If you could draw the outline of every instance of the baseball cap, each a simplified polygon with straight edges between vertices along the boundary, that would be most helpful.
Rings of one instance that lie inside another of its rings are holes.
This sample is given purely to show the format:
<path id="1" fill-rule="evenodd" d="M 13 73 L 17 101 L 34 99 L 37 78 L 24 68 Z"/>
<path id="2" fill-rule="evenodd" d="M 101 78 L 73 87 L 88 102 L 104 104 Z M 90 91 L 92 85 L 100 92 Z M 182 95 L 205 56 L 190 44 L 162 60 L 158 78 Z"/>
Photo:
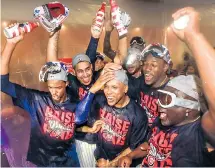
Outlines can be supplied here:
<path id="1" fill-rule="evenodd" d="M 143 51 L 142 54 L 145 59 L 150 53 L 153 57 L 155 57 L 160 58 L 164 60 L 167 64 L 171 65 L 172 63 L 172 59 L 171 61 L 169 50 L 163 45 L 159 43 L 153 43 L 155 44 L 151 44 L 146 47 Z"/>
<path id="2" fill-rule="evenodd" d="M 42 67 L 39 73 L 39 81 L 43 82 L 47 82 L 49 80 L 58 80 L 67 81 L 68 79 L 67 74 L 68 76 L 68 71 L 65 65 L 66 64 L 64 64 L 60 62 L 48 62 L 43 66 Z"/>
<path id="3" fill-rule="evenodd" d="M 169 86 L 178 90 L 195 99 L 198 101 L 200 100 L 200 96 L 202 95 L 202 87 L 200 79 L 196 76 L 195 75 L 191 75 L 183 76 L 185 75 L 182 75 L 178 76 L 169 81 L 166 86 Z"/>
<path id="4" fill-rule="evenodd" d="M 122 69 L 120 70 L 115 71 L 115 78 L 116 80 L 121 82 L 126 85 L 128 85 L 128 78 L 125 70 Z"/>
<path id="5" fill-rule="evenodd" d="M 80 62 L 87 62 L 91 63 L 90 58 L 85 54 L 81 54 L 83 53 L 79 54 L 74 57 L 73 56 L 72 63 L 73 68 Z"/>

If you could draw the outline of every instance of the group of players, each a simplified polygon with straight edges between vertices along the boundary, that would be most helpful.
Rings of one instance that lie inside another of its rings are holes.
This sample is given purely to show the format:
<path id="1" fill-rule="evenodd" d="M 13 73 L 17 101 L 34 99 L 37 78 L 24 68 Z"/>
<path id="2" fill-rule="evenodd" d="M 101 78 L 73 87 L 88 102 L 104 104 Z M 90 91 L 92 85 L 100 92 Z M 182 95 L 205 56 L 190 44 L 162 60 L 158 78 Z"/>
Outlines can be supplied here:
<path id="1" fill-rule="evenodd" d="M 1 55 L 1 91 L 11 96 L 15 106 L 19 106 L 30 114 L 31 126 L 30 139 L 27 160 L 38 166 L 57 167 L 96 167 L 125 167 L 141 165 L 145 167 L 151 166 L 155 167 L 192 166 L 211 166 L 214 152 L 209 152 L 206 143 L 215 147 L 215 90 L 215 52 L 199 29 L 199 13 L 190 7 L 186 7 L 178 11 L 171 16 L 175 20 L 184 15 L 189 15 L 189 22 L 186 28 L 179 30 L 170 25 L 171 29 L 179 39 L 186 43 L 194 57 L 200 74 L 200 78 L 194 75 L 180 75 L 170 79 L 169 74 L 172 67 L 171 57 L 167 47 L 158 43 L 146 45 L 145 41 L 140 37 L 134 37 L 130 42 L 130 46 L 127 46 L 127 33 L 122 34 L 116 27 L 119 37 L 118 51 L 111 50 L 110 37 L 114 28 L 110 18 L 106 17 L 105 28 L 104 53 L 113 61 L 104 65 L 104 57 L 97 50 L 98 42 L 102 31 L 97 31 L 91 28 L 91 38 L 86 52 L 72 56 L 72 65 L 74 69 L 74 74 L 69 74 L 64 64 L 58 61 L 58 41 L 60 33 L 60 28 L 50 34 L 47 49 L 47 62 L 41 69 L 39 76 L 40 81 L 47 83 L 48 93 L 27 88 L 9 81 L 9 65 L 11 57 L 16 46 L 25 37 L 24 33 L 7 41 Z M 208 109 L 203 111 L 200 102 L 203 92 L 207 100 Z M 73 156 L 77 154 L 78 160 Z"/>

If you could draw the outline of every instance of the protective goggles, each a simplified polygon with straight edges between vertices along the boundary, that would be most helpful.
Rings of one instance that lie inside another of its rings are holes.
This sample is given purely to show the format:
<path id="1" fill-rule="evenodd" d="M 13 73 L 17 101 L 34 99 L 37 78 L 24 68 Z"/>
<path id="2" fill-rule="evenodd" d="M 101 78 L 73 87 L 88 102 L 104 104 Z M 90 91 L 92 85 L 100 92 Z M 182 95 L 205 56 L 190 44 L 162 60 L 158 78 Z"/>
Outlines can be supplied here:
<path id="1" fill-rule="evenodd" d="M 159 94 L 158 104 L 163 108 L 170 108 L 174 106 L 184 107 L 184 108 L 200 110 L 200 106 L 199 102 L 186 99 L 180 98 L 179 98 L 173 93 L 166 91 L 162 90 L 158 90 Z"/>
<path id="2" fill-rule="evenodd" d="M 50 73 L 53 74 L 57 74 L 61 72 L 62 70 L 66 72 L 68 75 L 68 71 L 65 65 L 66 64 L 64 64 L 60 62 L 47 62 L 41 69 L 39 73 L 39 81 L 42 82 L 46 82 L 48 78 L 48 74 Z"/>
<path id="3" fill-rule="evenodd" d="M 136 37 L 132 38 L 132 40 L 130 42 L 130 46 L 134 44 L 142 45 L 146 45 L 145 44 L 144 40 L 140 37 Z"/>
<path id="4" fill-rule="evenodd" d="M 151 54 L 155 57 L 160 58 L 164 60 L 169 64 L 171 63 L 171 61 L 169 51 L 165 46 L 158 43 L 154 44 L 151 44 L 146 47 L 143 51 L 142 53 L 143 57 L 145 57 L 150 54 Z"/>
<path id="5" fill-rule="evenodd" d="M 158 49 L 154 48 L 147 50 L 144 52 L 144 55 L 147 55 L 151 53 L 154 57 L 159 57 L 160 58 L 164 57 L 164 56 L 163 52 Z"/>
<path id="6" fill-rule="evenodd" d="M 49 32 L 52 32 L 59 28 L 60 26 L 63 22 L 68 16 L 69 14 L 69 10 L 67 7 L 60 3 L 56 1 L 57 2 L 51 2 L 47 4 L 37 7 L 34 10 L 34 18 L 38 20 L 43 27 Z"/>

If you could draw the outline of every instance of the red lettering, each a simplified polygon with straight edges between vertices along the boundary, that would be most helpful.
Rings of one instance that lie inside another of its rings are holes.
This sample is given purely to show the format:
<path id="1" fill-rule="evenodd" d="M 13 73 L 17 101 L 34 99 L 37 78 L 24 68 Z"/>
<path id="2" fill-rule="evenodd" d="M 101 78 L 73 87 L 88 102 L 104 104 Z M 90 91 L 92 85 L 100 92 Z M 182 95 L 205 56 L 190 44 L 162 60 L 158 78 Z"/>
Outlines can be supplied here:
<path id="1" fill-rule="evenodd" d="M 65 139 L 68 139 L 72 138 L 73 134 L 73 132 L 66 132 Z"/>
<path id="2" fill-rule="evenodd" d="M 111 113 L 107 113 L 106 117 L 106 121 L 110 124 L 108 125 L 111 125 L 112 118 L 112 114 Z"/>
<path id="3" fill-rule="evenodd" d="M 60 116 L 61 121 L 64 121 L 65 119 L 65 112 L 61 112 L 61 118 Z"/>
<path id="4" fill-rule="evenodd" d="M 121 120 L 117 118 L 116 120 L 116 124 L 115 127 L 117 130 L 121 130 L 122 126 L 122 120 Z"/>
<path id="5" fill-rule="evenodd" d="M 152 151 L 148 153 L 148 157 L 143 160 L 143 167 L 151 166 L 156 167 L 171 167 L 172 165 L 172 159 L 170 153 L 172 150 L 172 145 L 174 141 L 178 134 L 174 132 L 172 133 L 165 132 L 160 130 L 156 127 L 152 129 L 152 135 L 149 141 L 151 146 L 152 145 L 154 146 Z M 163 157 L 158 157 L 158 156 L 162 156 Z"/>
<path id="6" fill-rule="evenodd" d="M 116 117 L 117 116 L 111 116 L 113 117 L 112 120 L 112 125 L 114 126 L 115 125 Z"/>
<path id="7" fill-rule="evenodd" d="M 54 111 L 55 116 L 58 118 L 60 118 L 60 111 Z"/>
<path id="8" fill-rule="evenodd" d="M 73 134 L 73 132 L 69 131 L 71 132 L 66 132 L 62 133 L 60 139 L 64 140 L 65 139 L 66 140 L 71 138 Z"/>
<path id="9" fill-rule="evenodd" d="M 65 123 L 69 123 L 73 121 L 73 113 L 67 112 L 65 118 Z"/>
<path id="10" fill-rule="evenodd" d="M 125 137 L 117 137 L 117 141 L 116 144 L 119 145 L 124 145 L 125 141 Z"/>
<path id="11" fill-rule="evenodd" d="M 123 132 L 127 132 L 130 125 L 130 122 L 126 121 L 124 121 L 123 124 L 122 130 Z"/>
<path id="12" fill-rule="evenodd" d="M 114 144 L 116 144 L 116 139 L 117 137 L 116 136 L 112 136 L 112 144 L 116 145 Z"/>
<path id="13" fill-rule="evenodd" d="M 144 105 L 148 107 L 148 105 L 147 105 L 149 100 L 149 96 L 148 95 L 144 95 L 144 103 L 145 101 Z"/>
<path id="14" fill-rule="evenodd" d="M 153 99 L 150 95 L 150 97 L 147 95 L 149 98 L 149 100 L 147 104 L 147 108 L 148 106 L 149 110 Z"/>
<path id="15" fill-rule="evenodd" d="M 105 118 L 106 113 L 107 112 L 102 109 L 100 109 L 100 118 Z"/>
<path id="16" fill-rule="evenodd" d="M 45 116 L 46 120 L 48 116 L 49 117 L 53 115 L 53 110 L 49 107 L 47 107 L 45 111 Z"/>
<path id="17" fill-rule="evenodd" d="M 158 106 L 157 103 L 158 100 L 157 99 L 153 99 L 152 101 L 152 105 L 151 105 L 150 109 L 154 111 L 157 111 Z"/>

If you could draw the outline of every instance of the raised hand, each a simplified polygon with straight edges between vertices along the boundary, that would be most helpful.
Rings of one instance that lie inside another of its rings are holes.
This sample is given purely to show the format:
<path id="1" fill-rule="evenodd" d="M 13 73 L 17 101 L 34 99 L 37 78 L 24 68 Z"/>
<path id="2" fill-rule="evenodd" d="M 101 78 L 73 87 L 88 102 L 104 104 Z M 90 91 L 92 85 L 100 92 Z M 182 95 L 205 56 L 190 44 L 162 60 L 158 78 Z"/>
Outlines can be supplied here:
<path id="1" fill-rule="evenodd" d="M 175 28 L 173 24 L 172 23 L 171 27 L 173 31 L 181 40 L 186 42 L 189 38 L 189 36 L 195 34 L 193 35 L 200 33 L 200 18 L 199 14 L 194 8 L 190 7 L 185 7 L 175 12 L 172 16 L 174 20 L 176 20 L 180 18 L 182 16 L 186 15 L 190 18 L 189 19 L 187 26 L 183 29 L 179 29 L 181 30 Z"/>
<path id="2" fill-rule="evenodd" d="M 119 6 L 117 4 L 115 0 L 110 0 L 111 12 L 111 19 L 115 28 L 117 29 L 118 33 L 120 38 L 122 38 L 127 35 L 128 30 L 127 29 L 127 28 L 129 25 L 131 21 L 131 19 L 129 15 L 124 12 L 121 11 Z"/>
<path id="3" fill-rule="evenodd" d="M 16 44 L 22 40 L 23 40 L 24 36 L 24 32 L 22 30 L 21 34 L 13 38 L 7 39 L 7 43 L 14 44 Z M 7 27 L 13 27 L 14 26 L 19 25 L 19 23 L 14 23 L 16 24 L 12 24 Z"/>
<path id="4" fill-rule="evenodd" d="M 115 75 L 114 76 L 114 71 L 102 71 L 99 77 L 92 87 L 90 88 L 90 92 L 93 93 L 95 93 L 103 88 L 104 85 L 109 81 L 114 79 Z"/>
<path id="5" fill-rule="evenodd" d="M 113 31 L 114 27 L 112 22 L 111 19 L 111 12 L 109 17 L 107 11 L 105 14 L 105 31 L 111 31 L 109 32 Z"/>
<path id="6" fill-rule="evenodd" d="M 103 69 L 103 72 L 114 71 L 114 70 L 118 70 L 122 69 L 122 66 L 118 64 L 114 63 L 113 63 L 109 62 L 111 63 L 107 63 Z"/>
<path id="7" fill-rule="evenodd" d="M 95 28 L 96 24 L 96 19 L 94 18 L 92 22 L 91 31 L 91 33 L 92 37 L 96 38 L 100 38 L 101 35 L 103 30 L 104 22 L 103 20 L 101 27 L 99 28 L 101 29 L 96 28 L 98 29 Z"/>

